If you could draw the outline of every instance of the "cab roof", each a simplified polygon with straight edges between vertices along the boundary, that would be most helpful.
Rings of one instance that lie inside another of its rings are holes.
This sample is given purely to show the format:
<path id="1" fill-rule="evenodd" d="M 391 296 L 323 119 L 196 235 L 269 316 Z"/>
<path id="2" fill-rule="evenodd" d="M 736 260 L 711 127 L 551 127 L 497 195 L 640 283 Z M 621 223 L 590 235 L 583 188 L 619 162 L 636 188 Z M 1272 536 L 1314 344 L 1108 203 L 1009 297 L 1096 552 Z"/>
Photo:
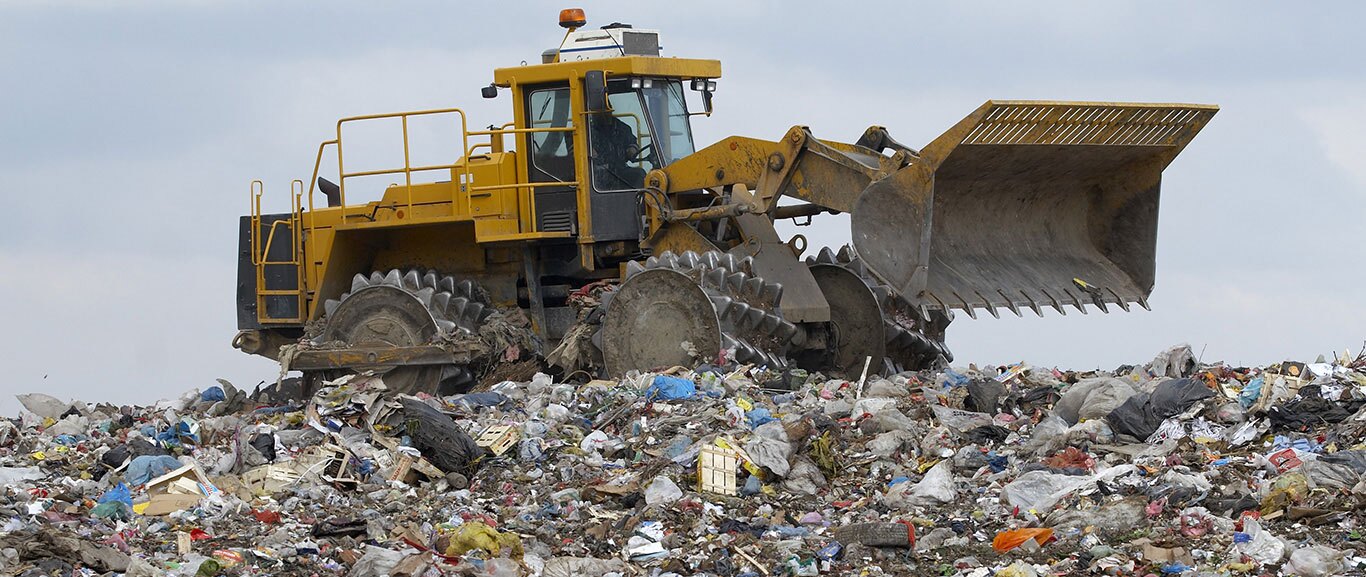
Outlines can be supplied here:
<path id="1" fill-rule="evenodd" d="M 685 79 L 702 78 L 713 79 L 721 77 L 721 66 L 719 60 L 648 56 L 624 56 L 618 57 L 501 68 L 494 70 L 494 84 L 505 88 L 518 84 L 536 84 L 581 78 L 588 70 L 603 70 L 608 77 L 647 76 Z"/>

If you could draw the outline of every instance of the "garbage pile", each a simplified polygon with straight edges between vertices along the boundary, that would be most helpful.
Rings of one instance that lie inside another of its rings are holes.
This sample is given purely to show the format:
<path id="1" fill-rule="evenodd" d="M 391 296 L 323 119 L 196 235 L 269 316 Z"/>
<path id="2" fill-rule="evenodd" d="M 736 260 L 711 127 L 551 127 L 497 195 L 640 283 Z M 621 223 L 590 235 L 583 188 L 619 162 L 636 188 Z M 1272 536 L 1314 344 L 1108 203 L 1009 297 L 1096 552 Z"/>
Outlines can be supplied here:
<path id="1" fill-rule="evenodd" d="M 611 380 L 561 381 L 546 374 L 447 397 L 396 394 L 376 374 L 349 375 L 307 393 L 273 385 L 248 393 L 224 381 L 154 405 L 137 407 L 68 402 L 40 393 L 18 396 L 25 409 L 17 418 L 0 420 L 0 575 L 263 575 L 434 576 L 839 575 L 1333 575 L 1366 571 L 1362 521 L 1366 519 L 1366 354 L 1257 368 L 1199 363 L 1187 346 L 1164 351 L 1150 363 L 1104 372 L 1077 372 L 1028 366 L 960 367 L 851 381 L 795 370 L 777 372 L 745 366 L 678 367 Z"/>

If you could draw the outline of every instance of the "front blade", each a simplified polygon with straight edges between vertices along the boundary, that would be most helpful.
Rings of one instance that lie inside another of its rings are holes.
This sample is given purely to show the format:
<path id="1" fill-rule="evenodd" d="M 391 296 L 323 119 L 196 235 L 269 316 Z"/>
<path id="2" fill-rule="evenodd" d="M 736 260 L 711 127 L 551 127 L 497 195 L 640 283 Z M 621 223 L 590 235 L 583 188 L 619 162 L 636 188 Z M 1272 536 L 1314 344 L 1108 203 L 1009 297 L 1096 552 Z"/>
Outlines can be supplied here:
<path id="1" fill-rule="evenodd" d="M 1145 305 L 1154 283 L 1156 233 L 1161 172 L 1218 110 L 1204 105 L 990 101 L 926 147 L 916 163 L 870 185 L 856 202 L 852 217 L 854 245 L 873 272 L 925 310 L 960 309 L 975 317 L 975 309 L 1032 309 L 1073 307 L 1084 312 L 1087 303 L 1106 311 L 1112 304 L 1127 309 L 1130 302 Z"/>

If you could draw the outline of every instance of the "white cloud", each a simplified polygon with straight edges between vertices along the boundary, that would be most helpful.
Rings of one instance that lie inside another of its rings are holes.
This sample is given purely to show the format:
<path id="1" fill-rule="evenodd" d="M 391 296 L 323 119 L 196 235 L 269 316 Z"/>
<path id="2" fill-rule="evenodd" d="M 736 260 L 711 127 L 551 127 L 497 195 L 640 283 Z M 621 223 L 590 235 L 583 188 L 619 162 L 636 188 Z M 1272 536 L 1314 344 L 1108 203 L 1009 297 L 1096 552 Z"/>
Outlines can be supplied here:
<path id="1" fill-rule="evenodd" d="M 1306 110 L 1300 114 L 1314 130 L 1319 139 L 1318 145 L 1323 155 L 1354 181 L 1358 188 L 1366 191 L 1366 137 L 1366 99 L 1356 95 L 1366 87 L 1359 86 L 1349 92 L 1354 95 L 1343 101 Z"/>

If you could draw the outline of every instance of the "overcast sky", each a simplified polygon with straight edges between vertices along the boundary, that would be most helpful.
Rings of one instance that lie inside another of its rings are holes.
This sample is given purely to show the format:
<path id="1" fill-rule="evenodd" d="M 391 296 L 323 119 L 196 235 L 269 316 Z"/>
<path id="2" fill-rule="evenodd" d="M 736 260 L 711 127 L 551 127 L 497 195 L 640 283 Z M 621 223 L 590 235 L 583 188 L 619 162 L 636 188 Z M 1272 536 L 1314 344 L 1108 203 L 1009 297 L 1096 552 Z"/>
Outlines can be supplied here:
<path id="1" fill-rule="evenodd" d="M 1169 343 L 1189 342 L 1208 359 L 1255 365 L 1360 347 L 1366 336 L 1366 75 L 1363 2 L 1145 2 L 672 2 L 595 2 L 583 5 L 592 27 L 619 21 L 661 30 L 665 54 L 723 60 L 716 114 L 694 128 L 701 145 L 731 134 L 777 139 L 793 124 L 806 124 L 821 138 L 851 140 L 876 123 L 910 146 L 922 146 L 987 99 L 1050 99 L 1213 103 L 1223 109 L 1164 174 L 1154 312 L 970 320 L 962 313 L 949 330 L 949 344 L 961 361 L 1091 368 L 1146 361 Z M 432 107 L 464 106 L 474 127 L 510 121 L 508 96 L 487 102 L 478 95 L 496 67 L 535 61 L 562 36 L 555 19 L 562 3 L 101 1 L 0 0 L 0 189 L 8 222 L 0 227 L 0 345 L 5 393 L 42 390 L 64 398 L 144 403 L 224 378 L 247 388 L 274 375 L 273 363 L 231 350 L 237 216 L 246 211 L 250 179 L 267 182 L 268 210 L 285 208 L 289 179 L 308 179 L 317 147 L 341 116 Z M 848 242 L 848 220 L 836 218 L 803 230 L 818 245 Z M 12 415 L 18 406 L 6 393 L 0 413 Z"/>

